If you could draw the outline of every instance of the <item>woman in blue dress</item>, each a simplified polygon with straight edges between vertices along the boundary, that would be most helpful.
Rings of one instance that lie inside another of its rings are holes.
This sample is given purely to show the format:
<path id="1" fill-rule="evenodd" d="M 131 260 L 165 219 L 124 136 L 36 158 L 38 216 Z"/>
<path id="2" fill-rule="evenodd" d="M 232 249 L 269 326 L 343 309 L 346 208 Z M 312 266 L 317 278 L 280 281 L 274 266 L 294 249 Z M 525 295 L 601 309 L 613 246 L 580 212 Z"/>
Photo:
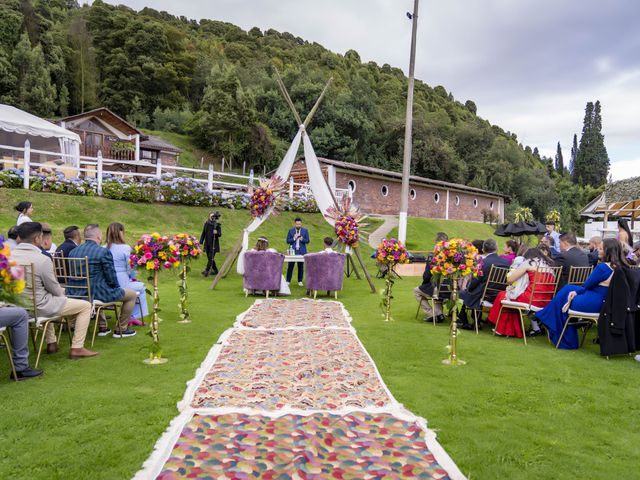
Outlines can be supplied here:
<path id="1" fill-rule="evenodd" d="M 599 254 L 601 262 L 595 268 L 582 286 L 570 285 L 563 287 L 546 307 L 535 314 L 536 319 L 546 327 L 551 341 L 556 345 L 568 317 L 568 309 L 588 313 L 599 313 L 605 300 L 610 282 L 614 269 L 627 264 L 622 253 L 622 246 L 618 240 L 610 238 L 604 240 L 599 247 Z M 559 347 L 563 349 L 577 349 L 579 345 L 577 327 L 568 326 Z"/>
<path id="2" fill-rule="evenodd" d="M 126 243 L 124 233 L 124 226 L 119 223 L 113 223 L 108 226 L 106 237 L 107 243 L 107 247 L 113 255 L 114 265 L 119 285 L 122 288 L 127 288 L 135 291 L 139 293 L 140 305 L 136 305 L 132 313 L 131 318 L 130 325 L 144 325 L 144 318 L 148 313 L 146 294 L 146 288 L 144 283 L 135 280 L 135 273 L 129 265 L 129 259 L 131 252 L 131 247 Z"/>

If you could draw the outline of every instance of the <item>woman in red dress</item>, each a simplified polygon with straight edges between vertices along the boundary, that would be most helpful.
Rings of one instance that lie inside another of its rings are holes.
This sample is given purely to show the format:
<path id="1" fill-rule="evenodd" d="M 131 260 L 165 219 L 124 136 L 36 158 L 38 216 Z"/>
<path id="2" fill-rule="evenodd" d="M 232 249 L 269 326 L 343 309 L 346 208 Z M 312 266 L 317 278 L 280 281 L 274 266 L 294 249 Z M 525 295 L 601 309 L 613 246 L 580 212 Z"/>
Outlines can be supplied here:
<path id="1" fill-rule="evenodd" d="M 551 300 L 555 286 L 552 284 L 538 285 L 532 300 L 531 296 L 535 280 L 542 281 L 547 281 L 551 273 L 537 270 L 541 267 L 549 267 L 552 261 L 548 258 L 537 248 L 530 248 L 524 254 L 524 258 L 519 257 L 515 260 L 511 270 L 507 276 L 507 281 L 511 284 L 505 291 L 498 294 L 489 313 L 488 320 L 494 324 L 499 323 L 496 331 L 497 335 L 521 338 L 523 337 L 519 313 L 511 309 L 503 308 L 498 321 L 498 317 L 501 307 L 501 301 L 505 299 L 528 304 L 531 299 L 531 305 L 543 307 Z"/>

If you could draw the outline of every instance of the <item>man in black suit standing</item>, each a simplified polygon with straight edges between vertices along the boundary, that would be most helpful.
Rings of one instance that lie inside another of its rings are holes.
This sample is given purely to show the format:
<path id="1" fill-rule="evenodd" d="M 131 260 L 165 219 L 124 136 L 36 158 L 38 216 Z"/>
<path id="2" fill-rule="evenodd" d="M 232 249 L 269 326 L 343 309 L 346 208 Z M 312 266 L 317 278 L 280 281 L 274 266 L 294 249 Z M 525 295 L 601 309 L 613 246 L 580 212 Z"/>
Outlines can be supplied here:
<path id="1" fill-rule="evenodd" d="M 590 266 L 588 254 L 578 247 L 576 236 L 572 233 L 565 233 L 560 236 L 560 247 L 561 253 L 557 256 L 555 258 L 556 265 L 562 267 L 562 271 L 558 288 L 559 290 L 568 283 L 569 272 L 572 266 L 579 267 L 586 267 Z"/>
<path id="2" fill-rule="evenodd" d="M 482 268 L 482 275 L 472 279 L 469 284 L 466 290 L 460 292 L 460 297 L 464 303 L 464 307 L 460 314 L 459 327 L 465 329 L 470 330 L 474 328 L 468 321 L 467 309 L 481 309 L 481 301 L 492 265 L 498 267 L 509 268 L 510 264 L 508 260 L 499 256 L 497 252 L 498 247 L 495 239 L 488 239 L 484 241 L 483 248 L 484 256 Z M 493 298 L 485 298 L 486 301 L 493 302 L 495 299 L 496 292 L 493 292 Z"/>

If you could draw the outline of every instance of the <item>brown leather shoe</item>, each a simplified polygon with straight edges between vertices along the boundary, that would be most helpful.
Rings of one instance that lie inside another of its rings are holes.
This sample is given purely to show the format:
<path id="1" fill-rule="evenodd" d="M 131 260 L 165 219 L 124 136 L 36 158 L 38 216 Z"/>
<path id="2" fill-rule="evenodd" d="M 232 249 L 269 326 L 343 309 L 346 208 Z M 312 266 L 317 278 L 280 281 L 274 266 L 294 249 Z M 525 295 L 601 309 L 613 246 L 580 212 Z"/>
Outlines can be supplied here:
<path id="1" fill-rule="evenodd" d="M 59 350 L 59 348 L 57 342 L 53 342 L 55 343 L 48 343 L 47 346 L 47 354 L 53 354 L 58 352 Z"/>
<path id="2" fill-rule="evenodd" d="M 93 357 L 99 354 L 98 353 L 98 352 L 91 351 L 85 348 L 72 348 L 70 349 L 69 358 L 72 359 L 79 359 Z"/>

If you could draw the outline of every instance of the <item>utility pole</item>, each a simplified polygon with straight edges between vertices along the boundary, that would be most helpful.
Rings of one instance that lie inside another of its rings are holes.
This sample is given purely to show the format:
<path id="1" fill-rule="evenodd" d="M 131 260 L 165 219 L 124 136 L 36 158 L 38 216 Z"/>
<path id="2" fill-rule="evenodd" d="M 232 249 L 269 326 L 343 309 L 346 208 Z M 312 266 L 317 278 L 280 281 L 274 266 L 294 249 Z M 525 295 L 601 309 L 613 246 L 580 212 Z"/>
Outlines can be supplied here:
<path id="1" fill-rule="evenodd" d="M 409 197 L 409 181 L 411 165 L 412 143 L 413 103 L 416 40 L 419 0 L 414 0 L 414 8 L 412 14 L 407 13 L 407 15 L 412 21 L 412 31 L 408 85 L 406 115 L 403 161 L 402 183 L 399 219 L 398 238 L 402 243 L 406 244 L 407 221 Z"/>

